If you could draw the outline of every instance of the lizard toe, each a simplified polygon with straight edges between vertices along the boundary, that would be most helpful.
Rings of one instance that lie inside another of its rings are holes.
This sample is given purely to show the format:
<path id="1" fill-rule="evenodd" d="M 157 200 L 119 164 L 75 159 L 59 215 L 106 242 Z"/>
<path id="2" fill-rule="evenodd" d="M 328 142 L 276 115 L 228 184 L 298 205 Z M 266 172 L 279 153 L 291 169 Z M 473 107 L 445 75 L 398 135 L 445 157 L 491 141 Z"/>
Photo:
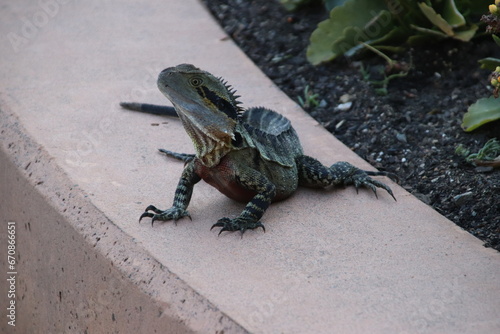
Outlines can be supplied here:
<path id="1" fill-rule="evenodd" d="M 376 189 L 377 187 L 383 189 L 387 191 L 395 201 L 397 201 L 390 187 L 383 183 L 377 180 L 374 180 L 370 178 L 370 186 L 375 193 L 376 195 Z"/>
<path id="2" fill-rule="evenodd" d="M 372 190 L 378 200 L 377 187 L 385 190 L 390 194 L 392 198 L 396 201 L 396 199 L 390 187 L 383 183 L 377 180 L 371 178 L 369 175 L 379 175 L 378 173 L 359 170 L 353 175 L 353 179 L 352 181 L 357 190 L 360 186 L 366 187 Z"/>
<path id="3" fill-rule="evenodd" d="M 142 213 L 139 219 L 139 223 L 143 218 L 147 217 L 151 218 L 154 217 L 154 214 L 149 212 L 146 212 Z"/>
<path id="4" fill-rule="evenodd" d="M 188 211 L 184 209 L 175 206 L 170 208 L 166 210 L 161 210 L 151 205 L 146 208 L 146 210 L 140 217 L 139 222 L 145 217 L 152 218 L 151 223 L 153 227 L 155 221 L 163 221 L 174 220 L 175 223 L 180 219 L 187 216 L 192 220 L 190 215 Z M 148 211 L 153 211 L 153 213 Z"/>
<path id="5" fill-rule="evenodd" d="M 145 212 L 152 211 L 157 214 L 163 212 L 163 211 L 159 209 L 152 205 L 149 205 L 145 210 Z"/>
<path id="6" fill-rule="evenodd" d="M 251 221 L 241 218 L 230 219 L 230 218 L 225 217 L 220 219 L 216 223 L 212 225 L 211 230 L 215 227 L 222 227 L 218 234 L 219 236 L 222 232 L 227 231 L 232 232 L 236 231 L 240 231 L 242 236 L 246 230 L 253 229 L 262 228 L 265 233 L 265 228 L 263 224 L 259 221 Z"/>

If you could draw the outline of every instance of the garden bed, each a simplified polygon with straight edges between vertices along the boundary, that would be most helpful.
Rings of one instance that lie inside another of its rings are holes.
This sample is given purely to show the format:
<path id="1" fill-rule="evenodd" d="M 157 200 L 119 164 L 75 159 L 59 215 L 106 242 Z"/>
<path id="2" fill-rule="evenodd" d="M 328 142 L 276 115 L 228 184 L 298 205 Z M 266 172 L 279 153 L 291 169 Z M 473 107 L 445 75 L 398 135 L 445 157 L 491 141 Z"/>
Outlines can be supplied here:
<path id="1" fill-rule="evenodd" d="M 304 90 L 308 87 L 309 94 L 316 94 L 317 106 L 310 103 L 304 109 L 334 135 L 357 154 L 379 169 L 398 174 L 401 186 L 451 220 L 483 241 L 486 246 L 500 250 L 500 170 L 489 167 L 476 167 L 454 153 L 460 143 L 475 153 L 491 138 L 500 138 L 500 121 L 490 123 L 471 133 L 465 133 L 460 125 L 468 106 L 479 98 L 489 96 L 492 88 L 487 86 L 489 71 L 479 70 L 478 59 L 500 54 L 489 36 L 466 43 L 448 40 L 438 44 L 412 49 L 402 54 L 391 56 L 396 60 L 410 64 L 411 68 L 407 76 L 390 81 L 386 95 L 379 95 L 370 80 L 378 80 L 379 70 L 385 66 L 385 61 L 376 55 L 354 60 L 341 59 L 319 66 L 312 66 L 307 60 L 305 54 L 310 35 L 318 23 L 329 16 L 322 6 L 313 6 L 291 13 L 285 10 L 277 1 L 261 0 L 247 1 L 225 0 L 203 0 L 228 34 L 255 63 L 287 94 L 297 102 L 306 101 Z M 361 72 L 370 74 L 369 81 Z"/>

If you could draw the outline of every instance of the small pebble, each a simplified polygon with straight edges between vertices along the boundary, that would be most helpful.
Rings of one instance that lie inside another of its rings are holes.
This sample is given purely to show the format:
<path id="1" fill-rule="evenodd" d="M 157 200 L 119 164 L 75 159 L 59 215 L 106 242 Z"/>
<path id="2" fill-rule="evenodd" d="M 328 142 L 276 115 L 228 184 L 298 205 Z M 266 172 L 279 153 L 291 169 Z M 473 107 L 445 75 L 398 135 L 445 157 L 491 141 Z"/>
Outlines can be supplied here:
<path id="1" fill-rule="evenodd" d="M 338 130 L 345 122 L 345 120 L 342 120 L 335 125 L 335 129 Z"/>
<path id="2" fill-rule="evenodd" d="M 397 140 L 401 141 L 399 142 L 407 143 L 407 139 L 406 135 L 401 133 L 397 133 L 396 136 Z"/>
<path id="3" fill-rule="evenodd" d="M 354 96 L 349 94 L 344 94 L 339 98 L 339 102 L 344 103 L 351 102 L 353 100 Z"/>
<path id="4" fill-rule="evenodd" d="M 351 108 L 352 104 L 352 102 L 345 102 L 347 103 L 342 103 L 338 105 L 336 109 L 338 110 L 345 111 L 349 110 Z"/>
<path id="5" fill-rule="evenodd" d="M 438 181 L 440 181 L 438 180 L 442 177 L 440 176 L 437 177 L 431 180 L 432 183 L 436 183 Z"/>
<path id="6" fill-rule="evenodd" d="M 453 201 L 454 201 L 456 205 L 460 206 L 464 204 L 472 197 L 473 197 L 473 192 L 469 191 L 455 196 L 453 197 Z"/>

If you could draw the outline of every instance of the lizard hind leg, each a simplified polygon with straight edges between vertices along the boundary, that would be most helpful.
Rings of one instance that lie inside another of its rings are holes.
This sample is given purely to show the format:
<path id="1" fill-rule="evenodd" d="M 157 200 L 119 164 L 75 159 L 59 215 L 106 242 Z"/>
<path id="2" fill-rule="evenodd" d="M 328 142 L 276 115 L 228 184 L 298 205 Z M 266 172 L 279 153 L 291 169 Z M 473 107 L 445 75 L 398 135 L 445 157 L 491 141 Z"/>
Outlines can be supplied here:
<path id="1" fill-rule="evenodd" d="M 377 188 L 381 188 L 385 190 L 396 200 L 391 188 L 380 181 L 372 179 L 370 176 L 381 175 L 389 176 L 389 174 L 384 172 L 376 172 L 364 171 L 347 162 L 338 162 L 329 167 L 324 166 L 317 160 L 311 157 L 303 155 L 296 159 L 299 175 L 299 185 L 309 187 L 320 187 L 322 188 L 342 184 L 344 185 L 353 184 L 357 191 L 360 186 L 366 187 L 372 190 L 377 197 Z"/>

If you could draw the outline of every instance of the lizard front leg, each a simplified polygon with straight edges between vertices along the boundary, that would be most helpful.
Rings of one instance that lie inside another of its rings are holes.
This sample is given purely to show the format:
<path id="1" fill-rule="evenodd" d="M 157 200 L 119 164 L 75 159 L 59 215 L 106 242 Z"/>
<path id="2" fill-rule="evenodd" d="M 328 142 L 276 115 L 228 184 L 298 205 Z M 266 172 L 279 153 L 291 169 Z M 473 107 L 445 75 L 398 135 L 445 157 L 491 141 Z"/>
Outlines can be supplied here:
<path id="1" fill-rule="evenodd" d="M 186 166 L 178 183 L 175 193 L 172 207 L 166 210 L 161 210 L 152 205 L 148 206 L 145 211 L 140 217 L 139 221 L 146 217 L 152 218 L 151 224 L 158 220 L 163 221 L 172 220 L 176 221 L 181 218 L 187 216 L 191 218 L 187 210 L 186 209 L 191 199 L 194 185 L 202 179 L 195 173 L 193 161 L 190 161 Z"/>
<path id="2" fill-rule="evenodd" d="M 255 229 L 260 227 L 265 231 L 264 225 L 259 221 L 269 206 L 276 193 L 276 188 L 274 184 L 268 180 L 269 179 L 256 170 L 246 167 L 242 167 L 239 171 L 243 171 L 236 176 L 236 180 L 240 186 L 248 190 L 254 191 L 257 193 L 247 204 L 245 208 L 239 216 L 233 219 L 225 217 L 218 220 L 218 222 L 213 225 L 211 229 L 215 227 L 223 227 L 219 232 L 219 236 L 224 231 L 240 231 L 242 235 L 248 229 Z"/>
<path id="3" fill-rule="evenodd" d="M 299 185 L 309 187 L 325 187 L 342 184 L 353 184 L 357 190 L 360 186 L 364 186 L 372 190 L 377 197 L 376 189 L 381 188 L 385 190 L 396 200 L 390 187 L 379 181 L 372 179 L 370 175 L 374 176 L 379 175 L 394 177 L 391 173 L 379 172 L 363 171 L 347 162 L 338 162 L 329 167 L 324 166 L 317 159 L 303 155 L 296 158 L 296 162 L 299 175 Z"/>

